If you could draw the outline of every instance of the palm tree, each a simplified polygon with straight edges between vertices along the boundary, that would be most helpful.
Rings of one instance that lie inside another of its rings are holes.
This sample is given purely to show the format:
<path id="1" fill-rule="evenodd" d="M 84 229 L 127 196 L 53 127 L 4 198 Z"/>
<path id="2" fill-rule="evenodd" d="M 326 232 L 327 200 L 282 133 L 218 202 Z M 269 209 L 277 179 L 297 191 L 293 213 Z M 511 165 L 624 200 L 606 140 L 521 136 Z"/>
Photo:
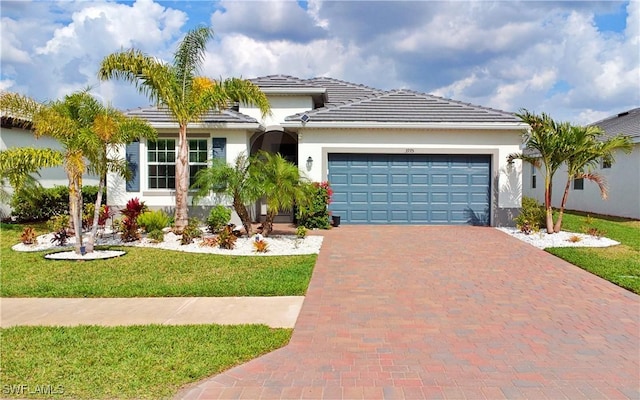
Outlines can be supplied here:
<path id="1" fill-rule="evenodd" d="M 193 200 L 197 202 L 200 198 L 208 196 L 211 191 L 218 193 L 224 193 L 232 198 L 233 206 L 240 219 L 243 226 L 248 236 L 252 236 L 251 219 L 246 206 L 256 201 L 262 194 L 255 180 L 249 173 L 249 160 L 245 154 L 241 152 L 236 159 L 234 165 L 230 165 L 221 160 L 216 160 L 211 167 L 198 171 L 196 175 L 196 179 L 193 186 L 198 191 Z"/>
<path id="2" fill-rule="evenodd" d="M 45 103 L 39 103 L 29 97 L 13 93 L 3 93 L 0 97 L 0 107 L 3 114 L 19 116 L 22 120 L 31 121 L 35 137 L 50 136 L 57 140 L 63 148 L 62 154 L 63 164 L 69 183 L 69 212 L 76 238 L 75 249 L 79 255 L 83 246 L 82 225 L 82 177 L 90 169 L 99 174 L 101 179 L 106 177 L 106 170 L 119 170 L 116 166 L 123 163 L 108 159 L 108 151 L 112 143 L 117 144 L 112 137 L 104 136 L 108 132 L 122 133 L 121 140 L 133 140 L 133 136 L 148 134 L 151 128 L 144 124 L 147 128 L 140 128 L 141 122 L 129 120 L 114 110 L 104 107 L 85 90 L 67 95 L 63 99 Z M 102 190 L 98 194 L 100 201 Z M 100 208 L 98 203 L 96 209 Z"/>
<path id="3" fill-rule="evenodd" d="M 188 225 L 188 198 L 189 180 L 187 127 L 189 123 L 196 122 L 211 109 L 226 109 L 232 101 L 256 105 L 265 117 L 270 109 L 268 100 L 258 87 L 247 80 L 232 78 L 225 80 L 216 80 L 196 75 L 204 60 L 206 44 L 213 36 L 213 30 L 205 27 L 198 27 L 188 32 L 178 47 L 172 64 L 168 64 L 156 58 L 147 55 L 136 49 L 125 50 L 109 55 L 103 59 L 98 75 L 101 80 L 120 79 L 134 84 L 138 91 L 146 96 L 157 105 L 166 107 L 179 125 L 179 136 L 176 163 L 176 192 L 175 223 L 176 230 L 180 232 Z"/>
<path id="4" fill-rule="evenodd" d="M 31 174 L 37 173 L 42 168 L 59 166 L 63 164 L 63 158 L 61 152 L 51 149 L 42 149 L 36 148 L 23 147 L 19 148 L 10 148 L 0 152 L 0 202 L 8 203 L 11 199 L 11 195 L 5 188 L 8 183 L 15 192 L 25 189 L 37 187 L 39 184 L 36 179 Z"/>
<path id="5" fill-rule="evenodd" d="M 155 130 L 145 121 L 138 118 L 127 117 L 119 111 L 109 106 L 104 106 L 93 98 L 87 100 L 93 109 L 95 116 L 91 125 L 91 129 L 94 134 L 90 136 L 85 148 L 85 157 L 89 160 L 88 171 L 98 176 L 99 180 L 98 190 L 94 208 L 94 213 L 91 231 L 86 248 L 87 253 L 93 252 L 101 209 L 102 195 L 106 186 L 107 173 L 111 172 L 126 178 L 130 177 L 131 172 L 125 159 L 118 156 L 118 148 L 140 138 L 155 139 L 157 135 Z"/>
<path id="6" fill-rule="evenodd" d="M 298 167 L 288 161 L 279 153 L 274 154 L 261 151 L 255 158 L 251 165 L 251 174 L 258 183 L 266 198 L 267 208 L 267 213 L 265 221 L 263 223 L 263 235 L 268 236 L 273 228 L 273 222 L 277 214 L 282 211 L 288 211 L 292 210 L 296 204 L 309 205 L 313 191 L 312 187 L 305 178 L 301 176 Z"/>
<path id="7" fill-rule="evenodd" d="M 600 174 L 590 172 L 592 168 L 597 166 L 602 158 L 611 162 L 614 161 L 613 153 L 617 150 L 630 151 L 632 148 L 631 140 L 623 135 L 611 137 L 604 141 L 598 140 L 604 133 L 598 126 L 573 126 L 569 129 L 567 140 L 571 145 L 572 150 L 566 159 L 567 169 L 567 179 L 557 219 L 554 226 L 554 232 L 560 232 L 562 224 L 563 215 L 566 205 L 569 193 L 571 182 L 575 179 L 586 179 L 595 182 L 599 188 L 603 199 L 607 199 L 607 189 L 605 180 Z"/>
<path id="8" fill-rule="evenodd" d="M 554 175 L 569 155 L 570 144 L 567 140 L 570 127 L 569 123 L 557 123 L 548 115 L 544 113 L 538 115 L 523 109 L 519 113 L 515 113 L 522 121 L 529 125 L 530 129 L 525 133 L 526 143 L 526 147 L 531 154 L 517 153 L 508 156 L 509 163 L 518 158 L 528 162 L 537 167 L 544 166 L 545 172 L 544 182 L 545 192 L 546 228 L 548 233 L 554 233 L 552 201 L 552 180 Z"/>

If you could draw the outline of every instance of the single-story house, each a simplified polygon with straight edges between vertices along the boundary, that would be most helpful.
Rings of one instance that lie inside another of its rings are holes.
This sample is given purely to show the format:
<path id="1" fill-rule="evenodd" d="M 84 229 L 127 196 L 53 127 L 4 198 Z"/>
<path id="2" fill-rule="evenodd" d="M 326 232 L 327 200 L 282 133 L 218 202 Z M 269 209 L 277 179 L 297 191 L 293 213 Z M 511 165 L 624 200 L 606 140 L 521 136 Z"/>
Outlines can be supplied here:
<path id="1" fill-rule="evenodd" d="M 263 119 L 258 109 L 241 105 L 218 112 L 209 112 L 200 122 L 190 124 L 188 128 L 190 172 L 206 167 L 210 159 L 221 158 L 231 164 L 239 153 L 252 155 L 261 150 L 279 153 L 299 167 L 300 171 L 313 181 L 328 181 L 334 191 L 330 211 L 347 224 L 456 224 L 509 225 L 521 205 L 521 164 L 507 165 L 507 155 L 520 151 L 524 125 L 511 113 L 404 89 L 386 91 L 326 77 L 307 79 L 278 75 L 251 79 L 269 98 L 272 114 Z M 133 143 L 122 150 L 133 167 L 135 178 L 128 182 L 111 174 L 108 179 L 108 201 L 110 205 L 123 206 L 129 198 L 140 197 L 149 207 L 170 209 L 174 204 L 174 162 L 176 154 L 178 125 L 165 110 L 151 107 L 131 110 L 126 114 L 147 119 L 158 130 L 159 138 L 156 142 Z M 265 205 L 257 204 L 254 211 L 256 219 L 265 214 Z M 202 204 L 213 205 L 219 200 L 213 195 Z"/>
<path id="2" fill-rule="evenodd" d="M 622 134 L 630 137 L 633 144 L 632 152 L 615 151 L 614 156 L 615 161 L 613 164 L 601 161 L 599 167 L 593 171 L 604 177 L 608 188 L 608 199 L 603 199 L 596 184 L 587 180 L 579 179 L 575 180 L 571 186 L 566 208 L 568 209 L 606 215 L 640 219 L 640 107 L 622 112 L 591 124 L 599 127 L 605 132 L 606 136 L 614 136 Z M 525 196 L 536 198 L 541 203 L 544 199 L 543 172 L 531 165 L 523 165 L 524 186 L 523 191 Z M 555 207 L 560 205 L 567 177 L 566 169 L 561 168 L 555 175 L 553 181 L 552 203 Z"/>

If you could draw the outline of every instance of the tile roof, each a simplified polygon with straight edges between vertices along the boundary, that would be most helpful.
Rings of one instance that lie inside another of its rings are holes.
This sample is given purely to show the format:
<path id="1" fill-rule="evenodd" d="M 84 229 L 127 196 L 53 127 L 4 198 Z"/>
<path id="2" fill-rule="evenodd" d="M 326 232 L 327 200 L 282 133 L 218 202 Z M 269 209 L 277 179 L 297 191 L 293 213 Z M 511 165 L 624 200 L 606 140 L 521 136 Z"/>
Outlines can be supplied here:
<path id="1" fill-rule="evenodd" d="M 593 123 L 591 125 L 599 126 L 601 128 L 605 131 L 607 135 L 614 136 L 620 134 L 626 135 L 632 138 L 635 143 L 640 142 L 640 107 L 638 107 Z"/>
<path id="2" fill-rule="evenodd" d="M 269 75 L 250 79 L 248 80 L 258 86 L 263 90 L 271 88 L 309 88 L 310 86 L 307 80 L 302 79 L 295 77 L 287 75 Z"/>
<path id="3" fill-rule="evenodd" d="M 333 106 L 356 100 L 357 99 L 381 94 L 385 91 L 362 85 L 327 77 L 317 77 L 308 80 L 309 84 L 319 87 L 326 87 L 328 100 L 325 106 Z"/>
<path id="4" fill-rule="evenodd" d="M 212 110 L 204 115 L 198 123 L 258 123 L 257 120 L 244 114 L 231 110 L 216 111 Z M 170 114 L 166 108 L 150 107 L 145 108 L 139 108 L 125 111 L 125 115 L 133 117 L 138 117 L 146 120 L 151 123 L 175 123 L 175 118 Z"/>
<path id="5" fill-rule="evenodd" d="M 498 110 L 473 105 L 413 91 L 401 89 L 385 92 L 377 92 L 367 97 L 338 105 L 325 107 L 304 113 L 314 122 L 377 122 L 410 123 L 517 123 L 521 122 L 517 117 L 510 113 Z M 287 121 L 298 121 L 302 114 L 286 117 Z"/>

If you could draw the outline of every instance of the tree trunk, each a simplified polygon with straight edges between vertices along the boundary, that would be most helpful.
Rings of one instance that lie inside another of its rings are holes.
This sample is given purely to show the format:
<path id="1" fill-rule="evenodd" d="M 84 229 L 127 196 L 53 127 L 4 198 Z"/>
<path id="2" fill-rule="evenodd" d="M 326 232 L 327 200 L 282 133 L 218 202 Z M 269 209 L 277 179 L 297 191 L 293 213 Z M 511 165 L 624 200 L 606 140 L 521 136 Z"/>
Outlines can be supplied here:
<path id="1" fill-rule="evenodd" d="M 240 219 L 243 226 L 248 237 L 252 237 L 252 232 L 251 221 L 250 217 L 245 205 L 238 199 L 234 198 L 233 202 L 233 206 Z"/>
<path id="2" fill-rule="evenodd" d="M 175 194 L 175 210 L 174 219 L 176 234 L 181 234 L 188 224 L 188 200 L 189 178 L 188 151 L 188 143 L 186 135 L 186 125 L 180 125 L 179 132 L 179 145 L 175 168 L 175 183 L 176 187 Z"/>
<path id="3" fill-rule="evenodd" d="M 566 184 L 561 203 L 558 217 L 554 226 L 554 232 L 556 233 L 560 232 L 562 224 L 563 214 L 566 204 L 569 192 L 570 186 L 572 180 L 572 176 L 569 176 Z"/>
<path id="4" fill-rule="evenodd" d="M 273 222 L 277 213 L 273 212 L 274 211 L 267 210 L 267 212 L 265 220 L 262 225 L 263 227 L 262 235 L 265 237 L 269 236 L 273 229 Z"/>
<path id="5" fill-rule="evenodd" d="M 81 249 L 83 245 L 82 238 L 82 202 L 81 185 L 78 178 L 73 177 L 70 175 L 69 195 L 70 199 L 70 208 L 71 220 L 73 221 L 73 225 L 75 240 L 75 246 L 74 246 L 76 254 L 81 254 Z"/>
<path id="6" fill-rule="evenodd" d="M 554 232 L 552 208 L 552 184 L 550 179 L 547 175 L 545 178 L 545 200 L 546 220 L 546 224 L 547 234 L 551 234 Z"/>
<path id="7" fill-rule="evenodd" d="M 93 253 L 97 234 L 98 225 L 101 209 L 102 195 L 105 185 L 106 177 L 101 177 L 99 182 L 99 186 L 94 209 L 93 223 L 92 224 L 91 235 L 87 242 L 86 251 L 88 253 Z"/>

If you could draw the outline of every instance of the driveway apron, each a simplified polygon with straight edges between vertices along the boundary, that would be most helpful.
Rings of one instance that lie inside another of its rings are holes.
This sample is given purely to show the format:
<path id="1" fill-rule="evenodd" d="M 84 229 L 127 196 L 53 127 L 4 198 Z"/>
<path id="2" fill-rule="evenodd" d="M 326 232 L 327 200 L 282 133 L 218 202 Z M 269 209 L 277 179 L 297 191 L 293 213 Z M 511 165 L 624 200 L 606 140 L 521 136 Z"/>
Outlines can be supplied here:
<path id="1" fill-rule="evenodd" d="M 327 232 L 305 300 L 289 345 L 274 352 L 183 389 L 176 397 L 187 399 L 301 399 L 306 398 L 353 399 L 640 399 L 640 297 L 495 229 L 479 227 L 433 226 L 356 226 L 345 225 Z"/>

